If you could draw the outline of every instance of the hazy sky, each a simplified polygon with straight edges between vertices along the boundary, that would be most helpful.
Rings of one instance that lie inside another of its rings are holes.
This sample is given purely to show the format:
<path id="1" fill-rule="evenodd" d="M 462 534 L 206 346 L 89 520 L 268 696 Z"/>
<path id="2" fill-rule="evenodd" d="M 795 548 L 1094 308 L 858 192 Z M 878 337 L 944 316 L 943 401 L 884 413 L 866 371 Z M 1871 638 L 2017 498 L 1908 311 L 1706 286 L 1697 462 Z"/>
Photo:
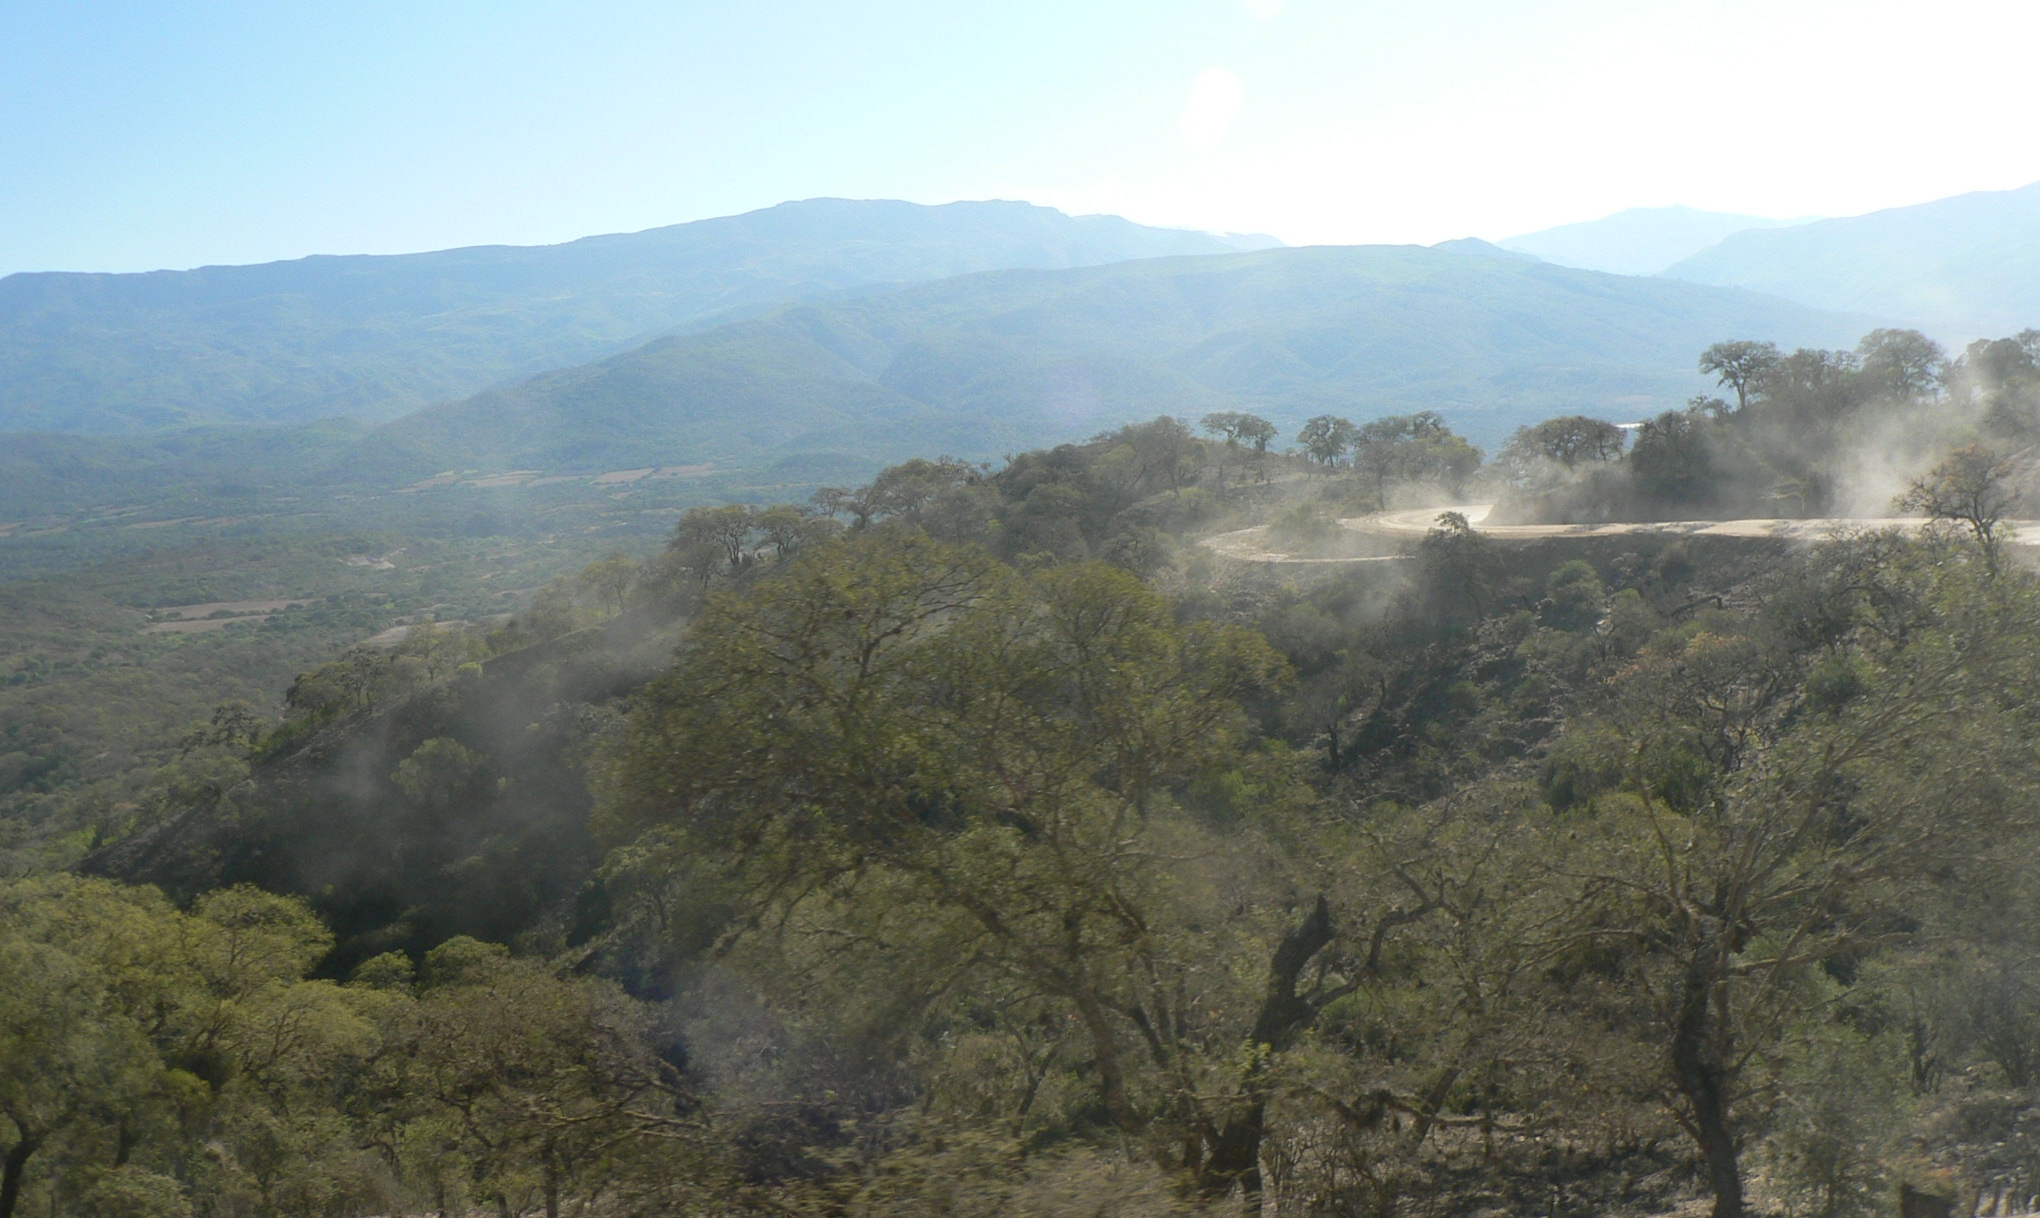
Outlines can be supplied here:
<path id="1" fill-rule="evenodd" d="M 1036 0 L 1032 3 L 901 2 L 573 3 L 53 3 L 0 0 L 0 269 L 145 269 L 337 252 L 393 252 L 489 242 L 539 243 L 730 213 L 800 197 L 1019 198 L 1163 224 L 1271 232 L 1292 243 L 1496 238 L 1638 205 L 1676 203 L 1769 215 L 1846 214 L 2040 179 L 2031 79 L 2040 8 L 2029 0 L 1394 0 Z"/>

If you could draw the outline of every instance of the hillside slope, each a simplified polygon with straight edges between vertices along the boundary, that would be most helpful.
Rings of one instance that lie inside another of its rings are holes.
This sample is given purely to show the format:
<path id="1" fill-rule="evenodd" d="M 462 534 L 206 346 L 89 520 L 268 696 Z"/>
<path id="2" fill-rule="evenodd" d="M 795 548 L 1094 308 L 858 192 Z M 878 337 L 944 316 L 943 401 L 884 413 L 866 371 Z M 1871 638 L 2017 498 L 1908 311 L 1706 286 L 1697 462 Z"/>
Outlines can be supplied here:
<path id="1" fill-rule="evenodd" d="M 1691 282 L 1740 287 L 1774 294 L 1809 306 L 1906 319 L 1956 343 L 2040 326 L 2040 182 L 2012 191 L 1972 193 L 1918 205 L 1782 229 L 1741 232 L 1668 268 L 1667 276 Z"/>
<path id="2" fill-rule="evenodd" d="M 1420 409 L 1443 410 L 1457 426 L 1491 443 L 1521 423 L 1573 410 L 1629 419 L 1677 405 L 1707 386 L 1693 370 L 1697 351 L 1726 336 L 1764 337 L 1787 345 L 1851 343 L 1870 323 L 1739 291 L 1565 269 L 1502 253 L 1478 242 L 1444 247 L 1326 247 L 1137 262 L 1081 270 L 990 272 L 875 296 L 802 306 L 702 333 L 670 337 L 601 362 L 545 375 L 387 424 L 368 437 L 345 465 L 351 476 L 413 477 L 451 467 L 583 470 L 691 462 L 754 465 L 826 454 L 887 460 L 932 450 L 976 458 L 1085 436 L 1112 425 L 1165 413 L 1194 418 L 1213 408 L 1256 409 L 1288 428 L 1328 410 L 1359 418 Z"/>
<path id="3" fill-rule="evenodd" d="M 1111 216 L 1075 217 L 1020 202 L 975 202 L 929 207 L 901 202 L 817 199 L 729 217 L 543 247 L 480 247 L 398 256 L 315 257 L 286 262 L 135 274 L 19 274 L 0 279 L 0 431 L 127 432 L 205 422 L 295 422 L 337 415 L 383 420 L 505 380 L 598 357 L 656 333 L 847 288 L 919 282 L 987 269 L 1076 267 L 1134 258 L 1231 252 L 1238 240 L 1142 226 Z"/>
<path id="4" fill-rule="evenodd" d="M 1733 233 L 1754 228 L 1774 228 L 1799 223 L 1746 215 L 1705 211 L 1683 206 L 1627 209 L 1594 221 L 1569 224 L 1505 239 L 1497 243 L 1501 248 L 1526 253 L 1560 265 L 1630 275 L 1651 275 L 1718 242 Z"/>

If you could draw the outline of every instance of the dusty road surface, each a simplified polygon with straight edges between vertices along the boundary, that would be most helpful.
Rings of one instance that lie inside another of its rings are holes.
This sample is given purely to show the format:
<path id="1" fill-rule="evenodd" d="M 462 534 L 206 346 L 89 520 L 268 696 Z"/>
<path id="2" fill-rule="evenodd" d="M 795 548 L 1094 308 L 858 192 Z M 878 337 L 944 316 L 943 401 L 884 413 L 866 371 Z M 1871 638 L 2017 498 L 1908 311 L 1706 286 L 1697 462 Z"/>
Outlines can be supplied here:
<path id="1" fill-rule="evenodd" d="M 1438 516 L 1449 511 L 1463 514 L 1476 531 L 1497 540 L 1534 540 L 1569 537 L 1589 538 L 1658 532 L 1754 538 L 1771 537 L 1819 538 L 1839 529 L 1880 527 L 1894 523 L 1918 523 L 1833 518 L 1805 520 L 1779 519 L 1747 519 L 1722 521 L 1620 522 L 1585 525 L 1510 525 L 1486 523 L 1492 504 L 1465 504 L 1385 512 L 1340 521 L 1344 528 L 1367 535 L 1418 538 L 1437 526 Z"/>
<path id="2" fill-rule="evenodd" d="M 1457 512 L 1465 516 L 1476 531 L 1497 540 L 1534 540 L 1571 537 L 1586 538 L 1648 533 L 1672 533 L 1700 536 L 1818 540 L 1839 533 L 1895 527 L 1918 529 L 1927 522 L 1919 518 L 1766 518 L 1649 522 L 1620 522 L 1585 525 L 1486 524 L 1492 504 L 1471 504 L 1386 512 L 1340 521 L 1343 528 L 1366 535 L 1409 538 L 1420 537 L 1436 526 L 1441 513 Z M 2040 521 L 2004 521 L 2022 537 L 2040 538 Z"/>
<path id="3" fill-rule="evenodd" d="M 1397 561 L 1400 555 L 1372 556 L 1304 556 L 1273 548 L 1267 526 L 1256 526 L 1215 535 L 1201 540 L 1203 546 L 1223 557 L 1243 562 L 1327 565 Z"/>
<path id="4" fill-rule="evenodd" d="M 1360 537 L 1384 541 L 1414 542 L 1436 527 L 1441 513 L 1459 512 L 1479 534 L 1502 542 L 1574 538 L 1584 539 L 1652 533 L 1759 539 L 1768 538 L 1813 541 L 1848 532 L 1896 527 L 1918 529 L 1927 522 L 1917 518 L 1767 518 L 1587 524 L 1487 524 L 1486 518 L 1493 504 L 1466 504 L 1391 511 L 1338 521 L 1341 528 Z M 1202 544 L 1224 557 L 1247 562 L 1310 564 L 1342 564 L 1393 561 L 1393 557 L 1314 557 L 1295 555 L 1272 547 L 1266 526 L 1233 531 L 1208 538 Z M 2040 521 L 2003 521 L 2013 534 L 2012 544 L 2040 547 Z"/>

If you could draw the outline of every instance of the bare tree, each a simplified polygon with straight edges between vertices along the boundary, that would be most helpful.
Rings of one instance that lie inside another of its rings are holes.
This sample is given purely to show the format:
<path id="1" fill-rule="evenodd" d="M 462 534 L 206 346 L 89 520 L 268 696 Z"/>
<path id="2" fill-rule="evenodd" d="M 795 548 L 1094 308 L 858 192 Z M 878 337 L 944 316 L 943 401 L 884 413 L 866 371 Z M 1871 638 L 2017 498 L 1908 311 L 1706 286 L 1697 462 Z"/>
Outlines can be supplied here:
<path id="1" fill-rule="evenodd" d="M 1921 512 L 1934 520 L 1958 523 L 1968 528 L 1981 548 L 1988 568 L 1994 575 L 1999 567 L 2004 539 L 2001 530 L 2003 519 L 2018 497 L 2010 481 L 2012 462 L 1979 445 L 1970 445 L 1957 450 L 1922 477 L 1916 479 L 1894 502 L 1899 510 Z"/>

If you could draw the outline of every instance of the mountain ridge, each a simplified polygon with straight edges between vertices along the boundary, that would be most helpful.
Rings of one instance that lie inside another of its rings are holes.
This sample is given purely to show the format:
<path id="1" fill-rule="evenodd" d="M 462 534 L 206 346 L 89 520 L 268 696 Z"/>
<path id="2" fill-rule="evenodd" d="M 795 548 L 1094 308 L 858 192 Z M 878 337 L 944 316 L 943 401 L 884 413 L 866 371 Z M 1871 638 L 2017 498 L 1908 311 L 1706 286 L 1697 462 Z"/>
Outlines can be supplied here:
<path id="1" fill-rule="evenodd" d="M 1163 413 L 1194 418 L 1211 409 L 1253 409 L 1288 428 L 1319 412 L 1366 416 L 1436 408 L 1489 443 L 1544 414 L 1584 410 L 1638 416 L 1669 408 L 1707 387 L 1692 367 L 1699 349 L 1725 336 L 1766 337 L 1786 344 L 1851 342 L 1874 321 L 1812 311 L 1752 293 L 1560 268 L 1486 247 L 1358 246 L 1144 260 L 1081 269 L 990 271 L 878 294 L 804 304 L 708 331 L 673 335 L 578 368 L 557 370 L 385 424 L 361 441 L 346 466 L 406 479 L 451 466 L 576 469 L 717 461 L 765 462 L 822 454 L 939 450 L 973 458 L 1066 439 Z"/>
<path id="2" fill-rule="evenodd" d="M 2009 190 L 1971 192 L 1923 203 L 1787 228 L 1738 233 L 1665 269 L 1666 278 L 1766 292 L 1816 308 L 1853 310 L 1904 319 L 1956 344 L 2040 325 L 2040 182 Z"/>
<path id="3" fill-rule="evenodd" d="M 839 290 L 917 282 L 1009 266 L 1073 266 L 1168 254 L 1225 254 L 1256 238 L 1152 228 L 1113 216 L 1075 217 L 1024 202 L 988 201 L 925 206 L 893 200 L 817 199 L 627 234 L 605 234 L 548 246 L 477 246 L 402 255 L 321 255 L 279 262 L 128 274 L 35 272 L 0 277 L 0 430 L 123 434 L 181 425 L 232 422 L 302 422 L 331 415 L 383 420 L 549 368 L 585 362 L 660 334 Z"/>
<path id="4" fill-rule="evenodd" d="M 1792 226 L 1806 222 L 1710 211 L 1680 205 L 1630 208 L 1594 220 L 1571 223 L 1507 238 L 1494 243 L 1501 249 L 1532 255 L 1560 265 L 1627 275 L 1653 275 L 1739 231 Z"/>

